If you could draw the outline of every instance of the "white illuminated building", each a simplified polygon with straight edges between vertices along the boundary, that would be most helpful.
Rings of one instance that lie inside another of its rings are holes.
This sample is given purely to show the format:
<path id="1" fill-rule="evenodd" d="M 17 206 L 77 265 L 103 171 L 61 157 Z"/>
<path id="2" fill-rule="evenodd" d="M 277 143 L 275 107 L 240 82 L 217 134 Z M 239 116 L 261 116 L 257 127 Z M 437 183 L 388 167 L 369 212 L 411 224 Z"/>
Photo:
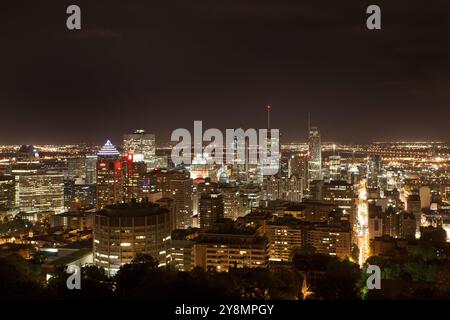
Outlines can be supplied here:
<path id="1" fill-rule="evenodd" d="M 156 150 L 155 139 L 155 135 L 146 133 L 144 130 L 137 130 L 131 134 L 125 134 L 123 139 L 124 151 L 125 154 L 133 154 L 133 162 L 145 162 L 149 168 L 155 167 L 155 158 Z"/>

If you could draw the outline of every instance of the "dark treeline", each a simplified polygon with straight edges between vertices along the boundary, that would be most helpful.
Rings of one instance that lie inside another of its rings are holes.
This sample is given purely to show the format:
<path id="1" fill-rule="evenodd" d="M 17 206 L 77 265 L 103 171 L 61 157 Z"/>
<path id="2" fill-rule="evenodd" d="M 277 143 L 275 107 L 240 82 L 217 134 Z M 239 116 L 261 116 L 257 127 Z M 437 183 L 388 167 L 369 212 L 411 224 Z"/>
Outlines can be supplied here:
<path id="1" fill-rule="evenodd" d="M 197 268 L 189 272 L 182 272 L 160 268 L 152 257 L 147 255 L 139 255 L 129 264 L 123 265 L 114 277 L 108 277 L 103 269 L 92 266 L 86 266 L 81 269 L 81 289 L 68 290 L 66 282 L 69 276 L 65 266 L 57 267 L 48 282 L 44 279 L 41 269 L 41 259 L 37 257 L 27 260 L 15 254 L 0 258 L 0 299 L 66 300 L 75 299 L 136 299 L 193 301 L 216 300 L 265 300 L 269 299 L 282 300 L 313 299 L 317 300 L 394 299 L 450 299 L 449 260 L 436 246 L 423 243 L 410 255 L 400 258 L 387 258 L 373 257 L 369 258 L 368 263 L 378 265 L 382 271 L 381 276 L 381 290 L 367 290 L 366 281 L 369 276 L 364 267 L 362 270 L 355 264 L 347 260 L 342 261 L 334 257 L 308 253 L 295 256 L 292 267 L 282 267 L 271 269 L 232 269 L 228 272 L 205 271 Z"/>

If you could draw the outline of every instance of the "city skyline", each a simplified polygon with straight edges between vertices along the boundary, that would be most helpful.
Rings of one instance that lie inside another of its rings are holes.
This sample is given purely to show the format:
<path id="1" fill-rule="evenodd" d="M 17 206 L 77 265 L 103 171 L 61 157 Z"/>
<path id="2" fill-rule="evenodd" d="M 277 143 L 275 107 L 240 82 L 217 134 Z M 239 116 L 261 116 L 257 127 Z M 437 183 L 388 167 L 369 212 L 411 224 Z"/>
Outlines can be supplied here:
<path id="1" fill-rule="evenodd" d="M 64 318 L 77 302 L 93 299 L 102 316 L 121 309 L 131 318 L 135 303 L 143 304 L 153 317 L 158 310 L 175 317 L 229 315 L 278 315 L 290 305 L 297 306 L 291 316 L 308 304 L 279 301 L 316 300 L 314 312 L 337 309 L 324 306 L 330 300 L 352 301 L 389 300 L 450 300 L 450 120 L 449 1 L 399 0 L 395 1 L 235 0 L 152 1 L 146 0 L 64 0 L 30 1 L 2 0 L 0 15 L 0 111 L 0 300 L 71 301 L 72 307 L 59 314 L 51 307 L 43 309 Z M 145 302 L 159 301 L 155 309 Z"/>

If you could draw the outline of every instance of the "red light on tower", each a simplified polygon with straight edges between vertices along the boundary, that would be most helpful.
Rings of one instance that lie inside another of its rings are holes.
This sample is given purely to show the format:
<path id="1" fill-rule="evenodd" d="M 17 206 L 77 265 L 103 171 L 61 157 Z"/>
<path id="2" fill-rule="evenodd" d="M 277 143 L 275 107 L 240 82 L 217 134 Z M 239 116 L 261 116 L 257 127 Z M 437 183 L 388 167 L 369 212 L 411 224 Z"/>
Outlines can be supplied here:
<path id="1" fill-rule="evenodd" d="M 122 170 L 122 162 L 120 161 L 115 161 L 114 164 L 114 169 L 117 170 Z"/>

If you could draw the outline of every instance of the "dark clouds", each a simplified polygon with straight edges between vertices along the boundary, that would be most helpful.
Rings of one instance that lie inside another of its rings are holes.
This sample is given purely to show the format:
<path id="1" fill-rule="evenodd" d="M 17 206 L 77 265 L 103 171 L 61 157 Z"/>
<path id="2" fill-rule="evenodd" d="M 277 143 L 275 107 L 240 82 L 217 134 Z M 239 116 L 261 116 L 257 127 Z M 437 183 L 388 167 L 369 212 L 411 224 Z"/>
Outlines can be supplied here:
<path id="1" fill-rule="evenodd" d="M 150 1 L 128 0 L 64 1 L 58 0 L 34 1 L 2 0 L 0 15 L 0 108 L 1 114 L 0 143 L 100 142 L 109 137 L 117 141 L 123 133 L 141 127 L 156 133 L 159 140 L 168 140 L 172 130 L 179 127 L 191 128 L 194 120 L 204 120 L 204 127 L 262 127 L 265 123 L 264 104 L 273 104 L 273 125 L 280 128 L 285 140 L 303 140 L 306 135 L 306 114 L 311 111 L 313 122 L 321 128 L 325 140 L 360 142 L 376 140 L 431 139 L 450 140 L 448 125 L 450 96 L 449 59 L 450 3 L 446 1 L 376 1 L 382 8 L 382 31 L 370 32 L 365 27 L 365 9 L 371 2 L 353 0 L 339 1 L 234 0 Z M 82 10 L 82 30 L 77 33 L 65 29 L 65 9 L 70 4 L 79 4 Z"/>

